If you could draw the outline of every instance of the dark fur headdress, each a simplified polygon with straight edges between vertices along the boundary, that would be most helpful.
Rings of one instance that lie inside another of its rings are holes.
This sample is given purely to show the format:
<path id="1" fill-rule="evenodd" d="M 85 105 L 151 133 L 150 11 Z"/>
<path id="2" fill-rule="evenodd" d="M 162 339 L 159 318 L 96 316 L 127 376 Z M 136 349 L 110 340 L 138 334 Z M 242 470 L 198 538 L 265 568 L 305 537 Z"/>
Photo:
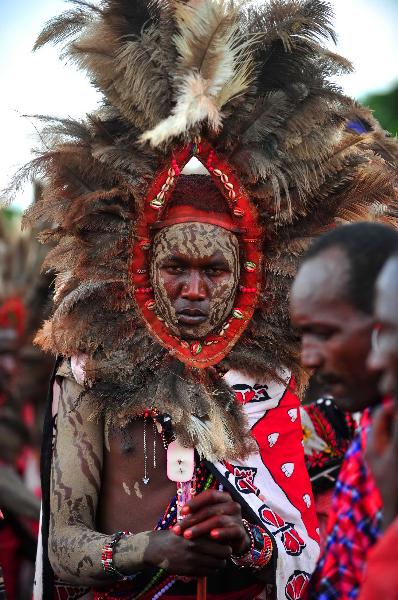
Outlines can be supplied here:
<path id="1" fill-rule="evenodd" d="M 349 62 L 321 46 L 324 39 L 334 37 L 331 6 L 322 0 L 279 0 L 255 7 L 236 0 L 105 0 L 98 6 L 82 0 L 73 0 L 74 8 L 49 22 L 37 41 L 36 49 L 49 42 L 66 42 L 63 53 L 86 71 L 104 98 L 102 107 L 83 121 L 44 119 L 44 150 L 20 176 L 29 171 L 44 175 L 47 183 L 42 199 L 26 213 L 25 224 L 51 218 L 54 224 L 41 238 L 57 242 L 46 260 L 46 268 L 57 270 L 54 314 L 36 337 L 43 348 L 68 356 L 82 352 L 89 356 L 85 371 L 101 408 L 111 406 L 121 422 L 139 414 L 148 403 L 171 414 L 182 440 L 196 444 L 207 457 L 243 454 L 242 418 L 231 393 L 212 367 L 201 369 L 187 366 L 173 356 L 148 333 L 133 298 L 128 268 L 137 220 L 142 216 L 148 190 L 159 170 L 169 164 L 173 154 L 196 140 L 205 140 L 228 165 L 251 199 L 263 231 L 262 286 L 253 318 L 238 341 L 219 365 L 223 368 L 237 368 L 262 378 L 275 377 L 281 364 L 298 374 L 296 339 L 290 330 L 287 306 L 289 287 L 300 257 L 313 237 L 342 222 L 377 219 L 397 225 L 397 204 L 395 199 L 397 143 L 387 138 L 370 114 L 341 93 L 328 78 L 351 69 Z"/>

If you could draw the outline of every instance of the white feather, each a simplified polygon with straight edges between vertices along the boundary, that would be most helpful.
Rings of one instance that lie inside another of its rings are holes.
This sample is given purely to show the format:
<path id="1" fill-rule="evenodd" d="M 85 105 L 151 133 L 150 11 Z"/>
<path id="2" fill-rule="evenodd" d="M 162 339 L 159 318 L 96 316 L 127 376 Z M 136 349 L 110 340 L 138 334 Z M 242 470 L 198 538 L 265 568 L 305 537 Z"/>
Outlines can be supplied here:
<path id="1" fill-rule="evenodd" d="M 221 125 L 221 115 L 215 102 L 215 98 L 209 94 L 209 88 L 207 84 L 199 74 L 191 73 L 185 78 L 180 87 L 177 103 L 172 113 L 169 117 L 162 121 L 154 128 L 140 136 L 143 142 L 149 141 L 153 147 L 159 145 L 168 139 L 181 135 L 194 125 L 199 122 L 207 120 L 212 128 L 217 132 Z"/>
<path id="2" fill-rule="evenodd" d="M 217 132 L 221 129 L 222 121 L 221 108 L 233 97 L 242 93 L 248 87 L 251 76 L 251 60 L 246 53 L 249 43 L 242 40 L 239 34 L 236 18 L 241 2 L 230 3 L 225 0 L 191 0 L 186 3 L 175 1 L 176 20 L 178 32 L 174 38 L 179 57 L 174 78 L 175 86 L 175 105 L 170 116 L 141 136 L 141 142 L 148 142 L 153 146 L 158 146 L 171 139 L 187 133 L 197 124 L 207 122 L 210 128 Z"/>

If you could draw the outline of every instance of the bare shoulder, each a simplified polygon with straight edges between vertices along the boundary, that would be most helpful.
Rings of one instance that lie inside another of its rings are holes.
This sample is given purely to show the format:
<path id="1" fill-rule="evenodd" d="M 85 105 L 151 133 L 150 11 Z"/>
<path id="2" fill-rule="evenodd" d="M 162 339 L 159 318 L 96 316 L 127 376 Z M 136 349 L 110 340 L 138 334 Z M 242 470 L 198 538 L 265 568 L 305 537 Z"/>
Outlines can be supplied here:
<path id="1" fill-rule="evenodd" d="M 93 417 L 92 398 L 89 390 L 85 389 L 81 384 L 77 382 L 71 369 L 69 361 L 65 359 L 57 369 L 54 387 L 54 408 L 53 412 L 57 412 L 57 420 L 62 420 L 63 426 L 73 428 L 75 432 L 83 430 L 91 434 L 103 436 L 103 420 Z"/>

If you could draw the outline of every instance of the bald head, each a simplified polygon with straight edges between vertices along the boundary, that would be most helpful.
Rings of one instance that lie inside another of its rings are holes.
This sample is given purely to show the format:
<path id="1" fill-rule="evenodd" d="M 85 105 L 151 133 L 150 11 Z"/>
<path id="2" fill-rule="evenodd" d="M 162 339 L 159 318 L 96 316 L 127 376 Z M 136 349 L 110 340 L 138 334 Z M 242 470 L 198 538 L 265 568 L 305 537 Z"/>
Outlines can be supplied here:
<path id="1" fill-rule="evenodd" d="M 397 301 L 398 299 L 398 252 L 390 258 L 385 265 L 378 279 L 376 286 L 376 295 L 377 299 L 382 296 L 391 300 L 395 309 L 394 312 L 394 318 L 398 321 Z"/>

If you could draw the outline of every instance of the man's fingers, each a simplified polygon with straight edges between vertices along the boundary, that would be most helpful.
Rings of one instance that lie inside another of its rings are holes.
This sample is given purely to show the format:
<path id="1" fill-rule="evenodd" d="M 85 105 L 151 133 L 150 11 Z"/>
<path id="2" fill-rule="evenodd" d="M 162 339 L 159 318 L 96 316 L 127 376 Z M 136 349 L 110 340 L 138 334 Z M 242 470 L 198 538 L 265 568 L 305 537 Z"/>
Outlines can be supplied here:
<path id="1" fill-rule="evenodd" d="M 215 557 L 209 555 L 193 552 L 188 555 L 185 564 L 175 569 L 171 568 L 168 572 L 180 575 L 197 576 L 203 576 L 210 575 L 223 569 L 226 567 L 227 559 Z"/>
<path id="2" fill-rule="evenodd" d="M 223 528 L 216 528 L 212 529 L 210 533 L 210 537 L 218 542 L 221 542 L 222 544 L 230 542 L 232 544 L 238 540 L 242 539 L 242 530 L 237 525 Z"/>
<path id="3" fill-rule="evenodd" d="M 179 530 L 179 534 L 185 530 L 188 529 L 201 522 L 203 522 L 215 516 L 224 514 L 225 515 L 241 515 L 241 510 L 240 505 L 231 500 L 220 504 L 215 504 L 206 506 L 202 509 L 192 514 L 190 514 L 178 524 Z"/>
<path id="4" fill-rule="evenodd" d="M 220 504 L 231 501 L 231 496 L 225 492 L 221 492 L 217 490 L 206 490 L 196 496 L 190 501 L 182 508 L 182 514 L 186 515 L 191 514 L 197 512 L 206 506 L 216 504 Z"/>
<path id="5" fill-rule="evenodd" d="M 226 515 L 216 515 L 185 530 L 183 533 L 184 538 L 192 540 L 197 538 L 203 536 L 209 535 L 212 529 L 217 529 L 231 526 L 236 522 L 233 517 Z"/>

